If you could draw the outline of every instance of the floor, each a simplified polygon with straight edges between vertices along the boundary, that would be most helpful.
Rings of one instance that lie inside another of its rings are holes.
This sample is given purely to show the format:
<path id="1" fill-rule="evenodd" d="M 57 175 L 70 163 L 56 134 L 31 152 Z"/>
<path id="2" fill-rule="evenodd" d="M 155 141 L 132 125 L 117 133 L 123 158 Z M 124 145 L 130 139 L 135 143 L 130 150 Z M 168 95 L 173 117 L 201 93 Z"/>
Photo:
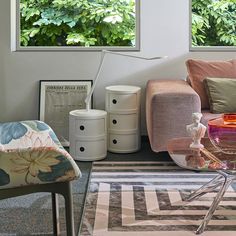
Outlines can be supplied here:
<path id="1" fill-rule="evenodd" d="M 51 235 L 52 228 L 51 213 L 51 205 L 50 194 L 46 193 L 37 193 L 14 198 L 6 199 L 0 201 L 0 236 L 4 235 L 5 236 L 15 235 L 19 236 L 40 235 Z M 82 173 L 82 178 L 73 182 L 75 225 L 76 233 L 78 234 L 83 211 L 84 202 L 86 197 L 88 183 L 92 166 L 92 162 L 84 162 L 76 161 Z M 156 153 L 152 152 L 148 141 L 146 137 L 143 137 L 142 143 L 140 151 L 128 154 L 108 153 L 106 158 L 102 160 L 104 161 L 167 161 L 171 160 L 167 152 Z M 62 222 L 61 226 L 63 231 L 65 230 L 64 220 L 64 211 L 60 215 Z M 60 210 L 64 210 L 64 202 L 62 197 L 60 197 L 60 202 L 61 206 Z"/>

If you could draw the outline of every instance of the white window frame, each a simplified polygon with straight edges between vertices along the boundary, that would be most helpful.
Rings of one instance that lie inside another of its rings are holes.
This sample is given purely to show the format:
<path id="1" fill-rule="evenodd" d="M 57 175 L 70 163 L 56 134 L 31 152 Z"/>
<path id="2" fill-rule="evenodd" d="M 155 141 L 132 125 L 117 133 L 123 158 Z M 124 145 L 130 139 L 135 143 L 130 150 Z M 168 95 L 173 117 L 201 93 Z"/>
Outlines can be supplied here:
<path id="1" fill-rule="evenodd" d="M 125 51 L 140 51 L 140 1 L 142 0 L 135 0 L 136 2 L 135 8 L 136 18 L 136 23 L 135 30 L 136 36 L 135 45 L 134 47 L 130 46 L 94 46 L 90 47 L 78 46 L 27 46 L 25 47 L 20 45 L 20 6 L 20 0 L 11 0 L 11 51 L 99 51 L 104 50 Z"/>
<path id="2" fill-rule="evenodd" d="M 232 52 L 236 51 L 236 46 L 192 46 L 192 0 L 189 0 L 189 51 L 197 51 L 197 52 L 201 51 L 205 52 L 203 51 L 216 51 L 221 52 L 219 51 L 226 52 Z"/>

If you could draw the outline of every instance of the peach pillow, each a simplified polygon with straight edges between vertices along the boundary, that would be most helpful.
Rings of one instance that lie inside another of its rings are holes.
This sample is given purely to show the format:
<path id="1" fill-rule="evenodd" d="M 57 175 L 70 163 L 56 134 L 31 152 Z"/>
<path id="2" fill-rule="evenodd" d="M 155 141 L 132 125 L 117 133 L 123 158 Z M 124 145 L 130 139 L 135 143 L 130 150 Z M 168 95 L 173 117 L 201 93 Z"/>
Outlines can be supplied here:
<path id="1" fill-rule="evenodd" d="M 190 59 L 186 61 L 186 63 L 188 74 L 192 88 L 197 92 L 200 97 L 201 101 L 201 108 L 204 109 L 209 109 L 209 104 L 207 94 L 204 87 L 203 80 L 207 77 L 229 78 L 236 78 L 236 59 L 235 59 L 228 61 L 210 61 L 196 60 Z"/>

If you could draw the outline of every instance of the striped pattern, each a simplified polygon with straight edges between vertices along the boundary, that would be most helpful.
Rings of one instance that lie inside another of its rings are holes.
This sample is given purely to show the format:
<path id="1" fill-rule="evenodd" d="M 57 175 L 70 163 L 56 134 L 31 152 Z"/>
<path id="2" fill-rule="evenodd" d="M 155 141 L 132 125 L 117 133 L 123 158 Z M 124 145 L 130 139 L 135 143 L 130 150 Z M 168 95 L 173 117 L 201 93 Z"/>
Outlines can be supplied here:
<path id="1" fill-rule="evenodd" d="M 84 214 L 80 235 L 113 236 L 130 236 L 135 235 L 150 236 L 154 235 L 163 236 L 175 235 L 184 236 L 193 235 L 212 202 L 215 193 L 209 193 L 197 200 L 192 202 L 185 202 L 183 199 L 190 191 L 198 188 L 209 181 L 215 176 L 214 172 L 203 173 L 184 170 L 171 162 L 94 162 L 92 170 L 91 177 Z M 228 236 L 236 234 L 236 193 L 233 185 L 228 190 L 215 213 L 206 230 L 203 236 L 216 236 L 221 235 Z"/>

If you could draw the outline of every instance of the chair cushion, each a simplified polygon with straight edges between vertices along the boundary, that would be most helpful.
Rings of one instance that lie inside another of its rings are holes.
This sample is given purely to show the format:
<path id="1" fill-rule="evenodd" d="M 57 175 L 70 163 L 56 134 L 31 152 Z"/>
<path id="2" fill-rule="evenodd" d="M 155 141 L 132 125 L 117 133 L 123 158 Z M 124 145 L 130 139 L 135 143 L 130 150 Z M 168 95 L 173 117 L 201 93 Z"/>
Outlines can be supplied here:
<path id="1" fill-rule="evenodd" d="M 36 184 L 42 184 L 56 182 L 70 181 L 77 178 L 81 175 L 80 171 L 74 160 L 69 154 L 61 145 L 54 132 L 48 125 L 41 121 L 23 121 L 19 122 L 0 123 L 0 189 Z"/>
<path id="2" fill-rule="evenodd" d="M 208 78 L 204 80 L 204 82 L 208 96 L 210 107 L 210 111 L 213 113 L 231 113 L 236 112 L 236 79 L 224 78 Z"/>
<path id="3" fill-rule="evenodd" d="M 186 61 L 187 71 L 188 69 L 188 75 L 191 82 L 191 85 L 196 92 L 197 92 L 200 97 L 201 101 L 201 105 L 202 109 L 209 109 L 209 104 L 206 92 L 204 87 L 203 80 L 207 77 L 229 78 L 236 78 L 236 60 L 224 61 L 210 61 L 196 60 L 190 59 Z"/>

